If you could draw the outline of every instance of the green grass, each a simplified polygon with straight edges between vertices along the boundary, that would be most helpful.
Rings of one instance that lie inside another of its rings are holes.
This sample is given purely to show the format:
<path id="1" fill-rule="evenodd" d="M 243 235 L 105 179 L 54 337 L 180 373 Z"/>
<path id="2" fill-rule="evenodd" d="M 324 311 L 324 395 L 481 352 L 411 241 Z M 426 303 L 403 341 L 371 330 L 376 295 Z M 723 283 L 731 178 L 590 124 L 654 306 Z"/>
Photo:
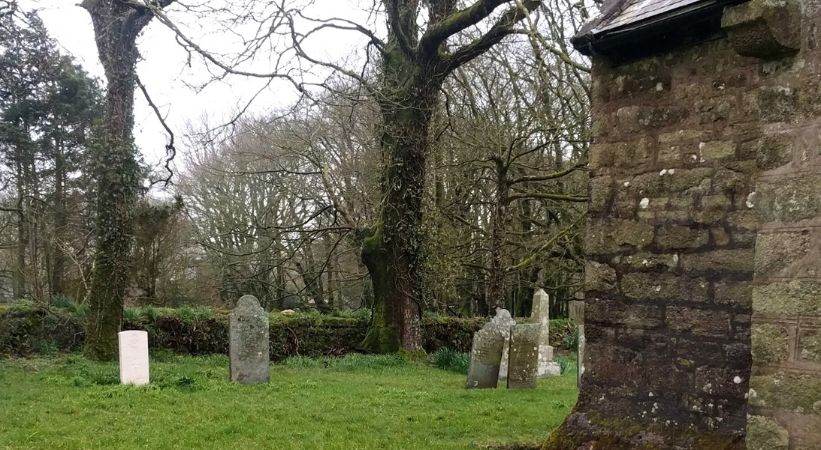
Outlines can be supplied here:
<path id="1" fill-rule="evenodd" d="M 55 358 L 0 360 L 0 448 L 22 449 L 93 448 L 198 448 L 357 449 L 454 449 L 518 443 L 538 443 L 559 425 L 576 400 L 575 372 L 541 381 L 537 390 L 464 390 L 465 376 L 395 357 L 351 355 L 341 359 L 290 358 L 284 365 L 273 365 L 269 385 L 244 386 L 228 383 L 228 362 L 225 356 L 187 357 L 161 353 L 152 356 L 152 384 L 146 387 L 118 386 L 117 365 L 93 363 L 74 355 Z"/>

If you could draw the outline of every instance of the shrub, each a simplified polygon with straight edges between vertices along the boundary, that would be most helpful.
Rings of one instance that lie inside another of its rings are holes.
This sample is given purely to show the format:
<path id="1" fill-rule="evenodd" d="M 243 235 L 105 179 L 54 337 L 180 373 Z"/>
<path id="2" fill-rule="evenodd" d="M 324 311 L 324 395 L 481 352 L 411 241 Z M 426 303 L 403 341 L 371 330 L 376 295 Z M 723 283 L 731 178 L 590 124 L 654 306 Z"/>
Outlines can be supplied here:
<path id="1" fill-rule="evenodd" d="M 50 309 L 33 303 L 29 301 L 18 301 L 8 305 L 0 310 L 0 355 L 8 354 L 22 356 L 41 353 L 51 353 L 57 351 L 74 351 L 79 349 L 83 342 L 84 330 L 82 319 L 59 308 Z"/>
<path id="2" fill-rule="evenodd" d="M 371 310 L 364 308 L 352 310 L 336 310 L 330 315 L 337 317 L 353 319 L 364 321 L 369 320 L 371 315 Z"/>
<path id="3" fill-rule="evenodd" d="M 578 332 L 578 328 L 574 328 L 570 333 L 564 335 L 562 342 L 563 347 L 569 350 L 576 351 L 578 348 L 578 343 L 579 339 Z"/>
<path id="4" fill-rule="evenodd" d="M 456 351 L 448 348 L 442 348 L 433 352 L 430 356 L 431 363 L 437 368 L 454 372 L 467 374 L 470 362 L 470 357 L 469 353 Z"/>
<path id="5" fill-rule="evenodd" d="M 571 358 L 561 357 L 561 356 L 556 358 L 560 368 L 560 374 L 564 374 L 570 372 L 575 372 L 577 368 L 576 367 L 576 360 Z"/>

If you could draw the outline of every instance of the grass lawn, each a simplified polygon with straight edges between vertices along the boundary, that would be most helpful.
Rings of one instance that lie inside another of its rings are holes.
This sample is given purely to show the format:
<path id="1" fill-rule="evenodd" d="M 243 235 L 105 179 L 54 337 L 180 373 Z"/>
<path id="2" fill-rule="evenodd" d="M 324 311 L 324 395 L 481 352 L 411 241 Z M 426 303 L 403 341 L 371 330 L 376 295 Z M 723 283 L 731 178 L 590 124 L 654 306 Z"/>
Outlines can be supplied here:
<path id="1" fill-rule="evenodd" d="M 465 376 L 393 357 L 352 355 L 338 360 L 290 359 L 287 364 L 272 366 L 270 384 L 249 386 L 228 383 L 228 362 L 225 356 L 191 357 L 161 354 L 152 359 L 150 387 L 119 386 L 117 365 L 93 363 L 74 355 L 51 358 L 0 360 L 0 448 L 108 448 L 179 448 L 366 449 L 441 449 L 474 448 L 497 444 L 539 443 L 560 423 L 576 401 L 575 372 L 541 381 L 537 390 L 464 390 Z"/>

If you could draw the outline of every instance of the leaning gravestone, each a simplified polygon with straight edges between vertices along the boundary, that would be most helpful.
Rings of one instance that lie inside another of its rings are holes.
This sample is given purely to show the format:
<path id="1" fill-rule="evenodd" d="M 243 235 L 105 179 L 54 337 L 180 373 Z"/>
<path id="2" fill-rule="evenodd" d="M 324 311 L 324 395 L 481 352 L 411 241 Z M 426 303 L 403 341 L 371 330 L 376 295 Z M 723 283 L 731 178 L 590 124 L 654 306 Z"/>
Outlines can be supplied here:
<path id="1" fill-rule="evenodd" d="M 149 366 L 148 335 L 147 331 L 132 330 L 128 331 L 118 332 L 119 362 L 120 382 L 123 384 L 144 385 L 149 383 Z"/>
<path id="2" fill-rule="evenodd" d="M 504 309 L 497 309 L 496 316 L 481 329 L 474 334 L 470 366 L 466 384 L 466 388 L 495 388 L 498 382 L 504 346 L 506 341 L 509 337 L 510 327 L 514 323 L 508 311 Z"/>
<path id="3" fill-rule="evenodd" d="M 267 383 L 269 379 L 269 323 L 268 316 L 255 297 L 250 295 L 245 295 L 239 299 L 237 305 L 230 314 L 229 346 L 230 360 L 230 376 L 232 381 L 247 384 Z"/>
<path id="4" fill-rule="evenodd" d="M 538 324 L 540 327 L 538 349 L 538 377 L 551 376 L 558 376 L 561 372 L 559 364 L 553 360 L 554 349 L 549 344 L 549 296 L 544 290 L 538 289 L 534 294 L 532 305 L 531 322 Z"/>
<path id="5" fill-rule="evenodd" d="M 539 324 L 517 324 L 511 328 L 509 369 L 507 387 L 513 389 L 535 388 L 537 384 L 539 364 L 539 347 L 541 328 Z"/>

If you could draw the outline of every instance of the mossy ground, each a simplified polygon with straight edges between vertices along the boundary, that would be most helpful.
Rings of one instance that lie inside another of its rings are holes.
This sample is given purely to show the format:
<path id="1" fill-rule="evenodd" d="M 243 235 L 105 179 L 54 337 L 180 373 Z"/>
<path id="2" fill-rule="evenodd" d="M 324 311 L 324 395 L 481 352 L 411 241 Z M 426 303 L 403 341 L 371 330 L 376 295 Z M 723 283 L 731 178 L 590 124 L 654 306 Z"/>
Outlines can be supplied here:
<path id="1" fill-rule="evenodd" d="M 0 448 L 201 448 L 434 449 L 474 448 L 521 443 L 539 443 L 562 421 L 576 400 L 575 372 L 541 381 L 537 390 L 464 390 L 465 375 L 441 370 L 419 362 L 410 362 L 400 357 L 351 355 L 341 359 L 292 359 L 286 364 L 273 366 L 269 385 L 245 386 L 229 383 L 225 356 L 194 357 L 159 354 L 152 359 L 150 387 L 118 386 L 116 363 L 94 363 L 75 355 L 52 358 L 0 360 Z"/>

